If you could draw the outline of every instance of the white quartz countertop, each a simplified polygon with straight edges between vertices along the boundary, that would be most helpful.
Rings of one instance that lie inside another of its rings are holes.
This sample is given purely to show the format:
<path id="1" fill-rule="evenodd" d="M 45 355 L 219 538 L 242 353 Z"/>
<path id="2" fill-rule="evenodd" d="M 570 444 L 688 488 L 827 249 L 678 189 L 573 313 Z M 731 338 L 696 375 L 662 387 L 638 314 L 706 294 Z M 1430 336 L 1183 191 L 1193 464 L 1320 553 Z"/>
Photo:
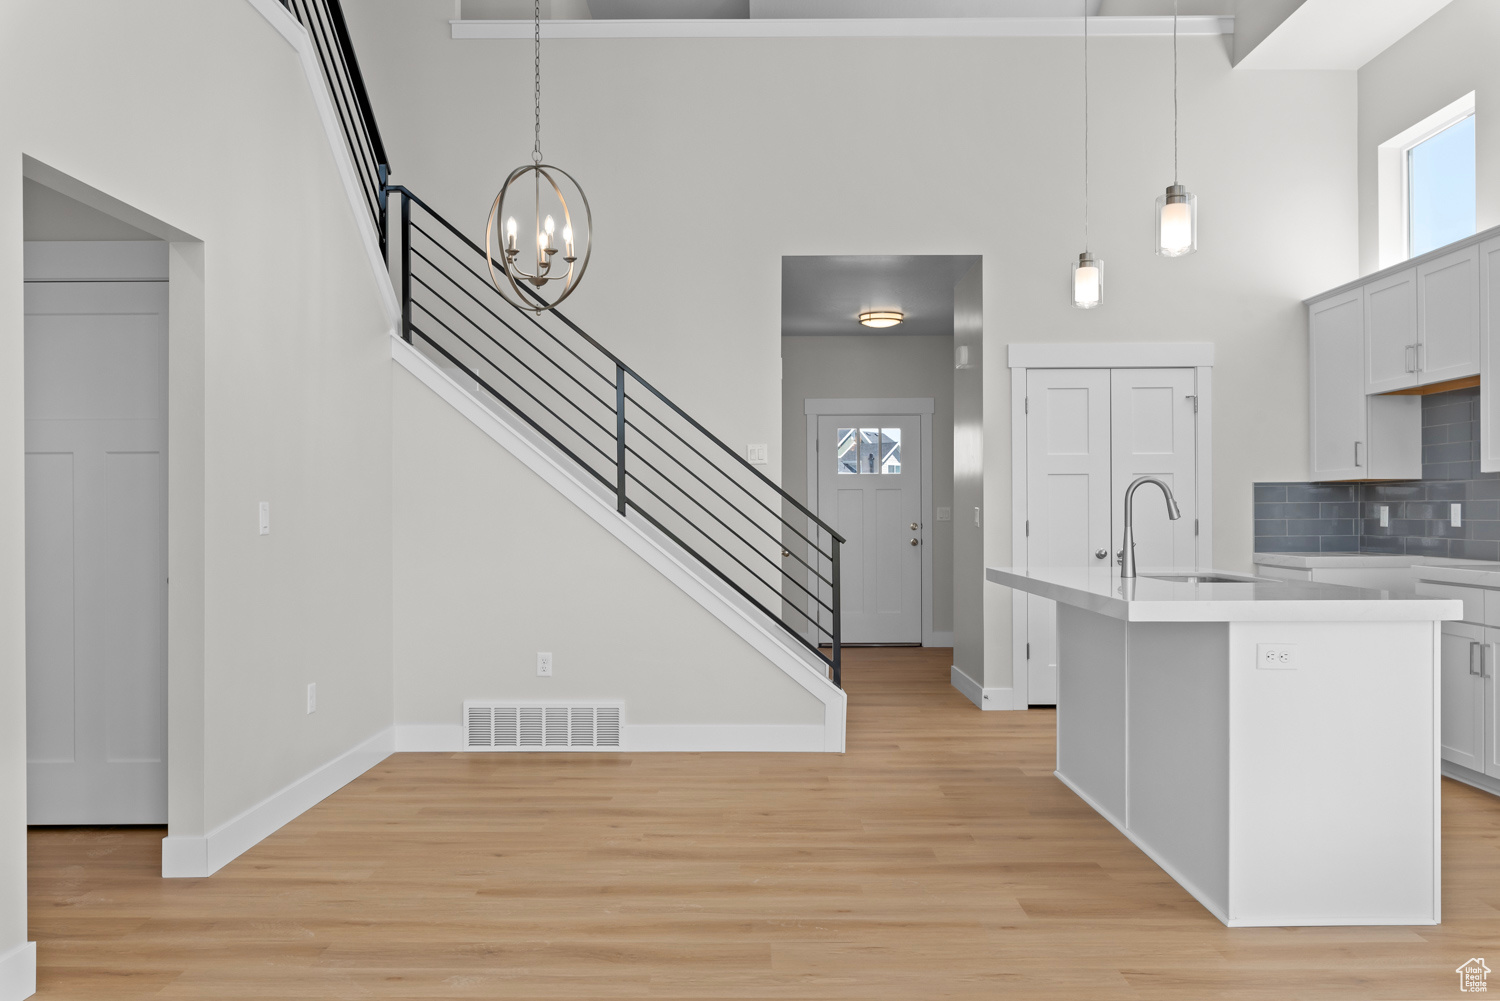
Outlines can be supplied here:
<path id="1" fill-rule="evenodd" d="M 1352 552 L 1340 553 L 1255 553 L 1253 563 L 1257 565 L 1297 569 L 1327 569 L 1402 568 L 1421 565 L 1442 566 L 1497 566 L 1479 561 L 1452 558 L 1415 556 L 1411 555 Z"/>
<path id="2" fill-rule="evenodd" d="M 1493 588 L 1500 588 L 1500 563 L 1492 563 L 1468 561 L 1462 564 L 1451 562 L 1433 562 L 1419 561 L 1414 571 L 1415 580 Z"/>
<path id="3" fill-rule="evenodd" d="M 1123 581 L 1112 568 L 986 568 L 986 580 L 1125 621 L 1160 622 L 1303 621 L 1429 621 L 1461 619 L 1463 612 L 1461 600 L 1426 598 L 1324 583 L 1258 579 L 1211 570 L 1148 570 L 1145 574 L 1212 574 L 1245 578 L 1231 583 L 1193 583 L 1158 580 L 1146 575 Z M 1500 564 L 1489 564 L 1494 570 L 1500 587 Z"/>

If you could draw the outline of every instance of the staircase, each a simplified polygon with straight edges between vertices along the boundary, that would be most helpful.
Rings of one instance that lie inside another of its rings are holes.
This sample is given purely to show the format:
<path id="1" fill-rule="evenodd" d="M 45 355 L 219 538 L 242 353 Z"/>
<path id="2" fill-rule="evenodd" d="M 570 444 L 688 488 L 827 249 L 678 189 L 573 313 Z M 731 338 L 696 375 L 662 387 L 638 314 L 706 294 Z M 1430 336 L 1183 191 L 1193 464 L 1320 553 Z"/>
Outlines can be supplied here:
<path id="1" fill-rule="evenodd" d="M 399 290 L 401 345 L 392 349 L 396 360 L 466 413 L 481 407 L 486 420 L 500 425 L 492 437 L 550 479 L 560 491 L 608 528 L 787 671 L 810 672 L 841 688 L 840 554 L 842 537 L 591 335 L 554 309 L 537 315 L 513 307 L 489 285 L 484 250 L 407 187 L 389 184 L 389 166 L 338 0 L 280 0 L 313 40 L 357 180 L 357 186 Z"/>

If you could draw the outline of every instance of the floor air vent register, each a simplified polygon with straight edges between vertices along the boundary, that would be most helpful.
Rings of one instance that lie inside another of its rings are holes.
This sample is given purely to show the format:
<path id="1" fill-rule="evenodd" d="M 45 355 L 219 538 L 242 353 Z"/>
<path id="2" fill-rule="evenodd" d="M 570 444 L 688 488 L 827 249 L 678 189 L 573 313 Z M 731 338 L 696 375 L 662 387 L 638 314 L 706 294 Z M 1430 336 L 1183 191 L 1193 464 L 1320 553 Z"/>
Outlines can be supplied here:
<path id="1" fill-rule="evenodd" d="M 508 751 L 552 751 L 605 749 L 618 750 L 622 748 L 622 723 L 623 709 L 621 705 L 522 704 L 466 701 L 464 705 L 466 749 Z"/>

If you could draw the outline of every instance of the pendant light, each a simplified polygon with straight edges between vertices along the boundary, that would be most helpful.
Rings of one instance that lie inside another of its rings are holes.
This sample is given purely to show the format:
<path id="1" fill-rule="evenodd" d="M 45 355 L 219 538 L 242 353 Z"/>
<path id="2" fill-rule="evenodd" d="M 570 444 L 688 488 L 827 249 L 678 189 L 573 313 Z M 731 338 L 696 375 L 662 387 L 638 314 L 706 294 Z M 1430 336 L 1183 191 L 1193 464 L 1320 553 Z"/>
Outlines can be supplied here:
<path id="1" fill-rule="evenodd" d="M 1156 201 L 1156 251 L 1159 256 L 1178 257 L 1194 253 L 1197 248 L 1197 199 L 1178 179 L 1178 0 L 1174 0 L 1173 29 L 1173 111 L 1174 181 Z"/>
<path id="2" fill-rule="evenodd" d="M 540 137 L 540 0 L 534 1 L 534 145 L 531 162 L 510 172 L 493 203 L 487 220 L 485 249 L 490 279 L 499 294 L 518 309 L 539 313 L 556 307 L 573 292 L 584 274 L 591 255 L 592 221 L 590 205 L 580 185 L 568 172 L 543 162 Z M 507 199 L 523 189 L 526 178 L 532 179 L 534 242 L 526 241 L 527 265 L 520 263 L 522 252 L 515 215 L 505 215 Z M 561 282 L 560 292 L 549 302 L 538 295 L 543 288 Z M 582 254 L 577 253 L 578 237 L 574 224 L 583 223 Z M 575 221 L 571 208 L 580 206 L 584 216 Z M 559 233 L 554 211 L 563 220 Z M 503 235 L 496 225 L 504 218 Z M 555 260 L 560 253 L 565 269 Z M 533 288 L 523 291 L 522 283 Z M 572 191 L 564 194 L 564 185 Z"/>
<path id="3" fill-rule="evenodd" d="M 1088 56 L 1089 19 L 1086 0 L 1084 4 L 1083 33 L 1084 142 L 1083 172 L 1084 176 L 1084 213 L 1085 247 L 1073 269 L 1072 301 L 1074 306 L 1081 309 L 1096 309 L 1102 302 L 1103 262 L 1088 251 L 1089 219 L 1089 115 Z"/>

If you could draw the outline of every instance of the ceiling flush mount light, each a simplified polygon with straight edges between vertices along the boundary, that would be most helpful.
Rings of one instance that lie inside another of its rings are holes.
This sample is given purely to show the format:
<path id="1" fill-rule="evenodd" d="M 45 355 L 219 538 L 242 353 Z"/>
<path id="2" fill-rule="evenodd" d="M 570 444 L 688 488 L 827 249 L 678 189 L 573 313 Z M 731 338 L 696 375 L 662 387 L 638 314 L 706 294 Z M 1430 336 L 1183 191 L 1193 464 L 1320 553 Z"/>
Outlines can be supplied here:
<path id="1" fill-rule="evenodd" d="M 1089 19 L 1085 2 L 1083 26 L 1084 149 L 1083 173 L 1084 177 L 1084 213 L 1085 247 L 1073 269 L 1072 301 L 1074 306 L 1081 309 L 1094 309 L 1102 304 L 1102 261 L 1091 254 L 1087 248 L 1089 231 L 1089 146 L 1088 29 Z"/>
<path id="2" fill-rule="evenodd" d="M 1178 2 L 1174 0 L 1173 45 L 1174 181 L 1156 201 L 1156 251 L 1159 256 L 1178 257 L 1194 253 L 1197 248 L 1197 199 L 1178 180 Z"/>
<path id="3" fill-rule="evenodd" d="M 543 162 L 540 137 L 540 0 L 534 0 L 534 145 L 531 164 L 519 166 L 509 174 L 495 199 L 487 219 L 485 251 L 491 280 L 499 294 L 517 308 L 538 313 L 554 308 L 572 293 L 584 274 L 591 255 L 592 219 L 589 201 L 577 181 L 566 171 Z M 523 253 L 515 215 L 506 215 L 506 200 L 524 190 L 526 179 L 532 180 L 534 239 L 523 248 L 527 262 L 522 264 Z M 541 298 L 540 291 L 550 285 L 561 282 L 560 291 L 551 301 Z M 571 208 L 581 207 L 583 230 L 580 242 Z M 504 218 L 503 234 L 496 224 Z M 571 190 L 571 195 L 564 193 L 564 184 Z M 561 217 L 560 233 L 556 218 Z"/>
<path id="4" fill-rule="evenodd" d="M 859 323 L 865 326 L 875 328 L 887 328 L 903 323 L 904 315 L 901 311 L 887 310 L 861 312 L 858 317 Z"/>

